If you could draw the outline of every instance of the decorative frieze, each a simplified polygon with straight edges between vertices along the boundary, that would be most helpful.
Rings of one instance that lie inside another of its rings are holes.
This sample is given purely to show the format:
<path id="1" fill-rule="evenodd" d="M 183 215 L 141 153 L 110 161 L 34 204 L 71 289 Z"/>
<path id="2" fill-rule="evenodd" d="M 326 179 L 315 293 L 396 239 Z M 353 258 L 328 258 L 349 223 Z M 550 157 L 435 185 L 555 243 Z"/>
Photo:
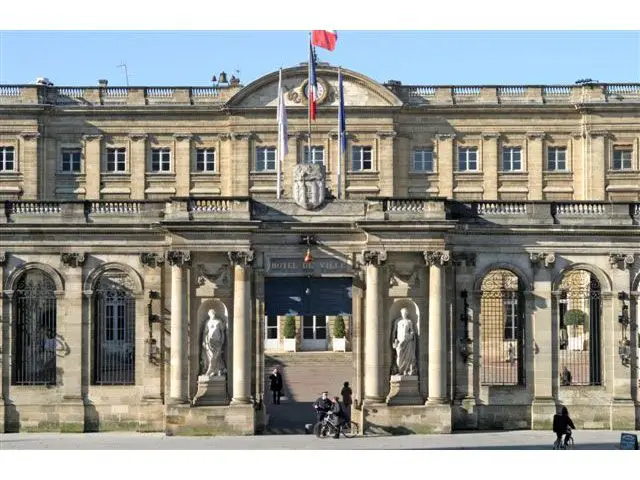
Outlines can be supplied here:
<path id="1" fill-rule="evenodd" d="M 208 272 L 203 264 L 198 264 L 196 268 L 197 268 L 197 282 L 198 286 L 203 286 L 208 281 L 216 285 L 221 286 L 228 286 L 230 283 L 230 264 L 225 264 L 221 265 L 215 272 Z"/>
<path id="2" fill-rule="evenodd" d="M 254 258 L 254 250 L 249 250 L 247 251 L 234 251 L 228 252 L 228 256 L 229 260 L 232 265 L 238 265 L 246 267 L 253 262 Z"/>
<path id="3" fill-rule="evenodd" d="M 544 268 L 548 268 L 555 263 L 555 253 L 537 252 L 531 252 L 529 255 L 529 259 L 532 266 L 535 268 L 542 266 L 544 266 Z"/>
<path id="4" fill-rule="evenodd" d="M 187 265 L 190 263 L 191 259 L 190 251 L 178 250 L 167 251 L 167 259 L 168 263 L 172 266 L 177 266 L 182 267 Z"/>
<path id="5" fill-rule="evenodd" d="M 157 253 L 140 253 L 140 259 L 142 264 L 150 268 L 155 268 L 160 265 L 164 264 L 165 260 L 164 255 Z"/>
<path id="6" fill-rule="evenodd" d="M 420 267 L 416 265 L 410 271 L 406 272 L 399 271 L 398 266 L 391 265 L 388 269 L 388 282 L 390 287 L 398 286 L 401 282 L 411 288 L 418 287 L 420 283 Z"/>
<path id="7" fill-rule="evenodd" d="M 633 264 L 635 259 L 633 254 L 617 253 L 610 253 L 609 256 L 609 261 L 612 268 L 617 268 L 621 269 L 630 268 Z"/>
<path id="8" fill-rule="evenodd" d="M 363 250 L 362 253 L 362 260 L 365 265 L 373 265 L 380 266 L 384 264 L 387 259 L 387 255 L 386 251 L 378 250 Z"/>
<path id="9" fill-rule="evenodd" d="M 85 257 L 84 253 L 79 253 L 75 252 L 69 253 L 70 252 L 61 253 L 61 260 L 64 265 L 71 268 L 76 268 L 84 263 Z"/>
<path id="10" fill-rule="evenodd" d="M 438 251 L 427 251 L 423 252 L 424 259 L 427 266 L 438 265 L 443 266 L 447 266 L 449 263 L 451 258 L 450 251 L 446 250 L 442 250 Z"/>

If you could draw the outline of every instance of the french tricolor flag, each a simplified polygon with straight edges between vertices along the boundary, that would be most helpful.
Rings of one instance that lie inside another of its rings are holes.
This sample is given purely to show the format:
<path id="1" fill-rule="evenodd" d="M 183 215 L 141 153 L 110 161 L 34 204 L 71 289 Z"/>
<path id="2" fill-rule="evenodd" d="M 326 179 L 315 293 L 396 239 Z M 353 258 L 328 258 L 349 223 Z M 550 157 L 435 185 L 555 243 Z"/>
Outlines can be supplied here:
<path id="1" fill-rule="evenodd" d="M 316 74 L 315 69 L 315 59 L 314 50 L 312 45 L 310 42 L 309 47 L 309 67 L 308 90 L 309 116 L 310 121 L 315 121 L 316 119 L 317 86 Z"/>
<path id="2" fill-rule="evenodd" d="M 315 46 L 326 49 L 332 52 L 335 48 L 337 40 L 337 31 L 333 30 L 312 30 L 312 44 Z"/>

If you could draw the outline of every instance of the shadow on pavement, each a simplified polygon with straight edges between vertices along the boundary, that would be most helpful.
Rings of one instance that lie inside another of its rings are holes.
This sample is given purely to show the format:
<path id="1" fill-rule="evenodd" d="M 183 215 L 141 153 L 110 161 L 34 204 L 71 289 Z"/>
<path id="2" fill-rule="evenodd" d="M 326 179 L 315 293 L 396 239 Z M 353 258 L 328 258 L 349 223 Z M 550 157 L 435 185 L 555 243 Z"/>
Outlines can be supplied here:
<path id="1" fill-rule="evenodd" d="M 461 446 L 439 447 L 407 448 L 407 450 L 552 450 L 552 444 L 544 444 L 542 445 L 518 445 L 510 446 L 506 445 L 484 446 Z M 586 444 L 575 445 L 573 450 L 620 450 L 617 445 L 610 443 L 590 443 Z"/>

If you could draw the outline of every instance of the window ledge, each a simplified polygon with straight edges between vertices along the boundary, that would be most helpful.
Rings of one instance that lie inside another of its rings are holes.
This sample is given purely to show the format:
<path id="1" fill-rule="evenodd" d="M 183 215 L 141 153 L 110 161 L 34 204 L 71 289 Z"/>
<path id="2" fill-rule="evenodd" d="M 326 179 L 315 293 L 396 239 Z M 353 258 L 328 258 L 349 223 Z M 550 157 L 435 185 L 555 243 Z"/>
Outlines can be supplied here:
<path id="1" fill-rule="evenodd" d="M 435 171 L 410 171 L 409 174 L 411 176 L 415 176 L 434 175 L 438 175 L 439 172 Z"/>
<path id="2" fill-rule="evenodd" d="M 57 176 L 70 177 L 82 177 L 86 176 L 86 172 L 67 172 L 57 171 L 56 174 Z"/>

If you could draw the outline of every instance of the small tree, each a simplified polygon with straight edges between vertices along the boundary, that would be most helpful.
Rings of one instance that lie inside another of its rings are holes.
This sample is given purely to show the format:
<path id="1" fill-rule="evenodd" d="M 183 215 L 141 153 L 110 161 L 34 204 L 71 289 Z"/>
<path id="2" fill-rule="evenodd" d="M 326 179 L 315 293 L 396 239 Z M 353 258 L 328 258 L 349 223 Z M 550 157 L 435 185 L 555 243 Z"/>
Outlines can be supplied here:
<path id="1" fill-rule="evenodd" d="M 285 318 L 285 324 L 284 322 L 283 332 L 284 338 L 288 339 L 292 339 L 296 338 L 296 329 L 295 320 L 294 316 L 288 315 Z"/>
<path id="2" fill-rule="evenodd" d="M 336 338 L 345 338 L 346 334 L 345 329 L 345 325 L 344 318 L 340 315 L 335 319 L 333 327 L 333 337 Z"/>
<path id="3" fill-rule="evenodd" d="M 574 334 L 577 327 L 585 325 L 586 316 L 585 312 L 577 309 L 573 309 L 566 312 L 564 319 L 564 325 L 573 327 Z"/>

